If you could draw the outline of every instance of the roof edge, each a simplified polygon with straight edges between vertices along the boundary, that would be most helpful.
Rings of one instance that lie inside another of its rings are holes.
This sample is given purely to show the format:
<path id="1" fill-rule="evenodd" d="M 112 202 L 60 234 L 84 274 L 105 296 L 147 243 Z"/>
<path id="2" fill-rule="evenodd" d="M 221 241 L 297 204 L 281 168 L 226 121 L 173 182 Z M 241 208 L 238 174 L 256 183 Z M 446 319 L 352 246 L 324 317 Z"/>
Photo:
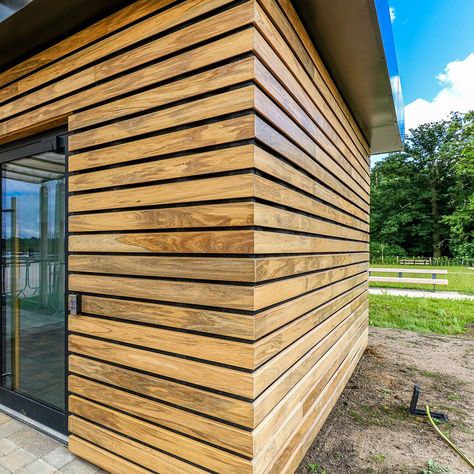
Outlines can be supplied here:
<path id="1" fill-rule="evenodd" d="M 389 9 L 387 0 L 293 0 L 293 4 L 340 92 L 370 146 L 372 154 L 377 154 L 403 149 L 404 129 L 404 108 Z"/>

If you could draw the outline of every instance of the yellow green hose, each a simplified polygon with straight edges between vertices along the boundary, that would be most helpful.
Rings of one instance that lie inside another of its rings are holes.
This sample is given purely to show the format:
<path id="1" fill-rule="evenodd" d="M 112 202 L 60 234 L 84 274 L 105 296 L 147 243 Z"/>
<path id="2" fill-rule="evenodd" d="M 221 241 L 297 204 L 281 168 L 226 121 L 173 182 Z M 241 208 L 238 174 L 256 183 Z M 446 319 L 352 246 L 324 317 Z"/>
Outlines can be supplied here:
<path id="1" fill-rule="evenodd" d="M 429 420 L 436 431 L 443 439 L 458 455 L 462 457 L 462 458 L 470 467 L 474 469 L 474 464 L 452 441 L 438 428 L 430 414 L 430 410 L 428 405 L 426 405 L 426 412 L 429 419 Z"/>

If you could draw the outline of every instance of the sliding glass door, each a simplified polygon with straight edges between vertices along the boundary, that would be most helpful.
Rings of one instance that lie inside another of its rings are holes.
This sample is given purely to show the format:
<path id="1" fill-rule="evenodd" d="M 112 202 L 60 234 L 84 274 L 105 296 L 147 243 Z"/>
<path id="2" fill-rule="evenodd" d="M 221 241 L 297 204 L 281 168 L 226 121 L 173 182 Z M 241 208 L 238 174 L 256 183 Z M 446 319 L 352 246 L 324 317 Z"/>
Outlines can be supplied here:
<path id="1" fill-rule="evenodd" d="M 2 228 L 1 250 L 2 296 L 2 372 L 0 394 L 0 402 L 25 415 L 59 431 L 64 431 L 65 393 L 65 168 L 64 141 L 56 132 L 18 147 L 0 152 L 2 175 L 1 180 L 2 202 L 1 218 Z"/>

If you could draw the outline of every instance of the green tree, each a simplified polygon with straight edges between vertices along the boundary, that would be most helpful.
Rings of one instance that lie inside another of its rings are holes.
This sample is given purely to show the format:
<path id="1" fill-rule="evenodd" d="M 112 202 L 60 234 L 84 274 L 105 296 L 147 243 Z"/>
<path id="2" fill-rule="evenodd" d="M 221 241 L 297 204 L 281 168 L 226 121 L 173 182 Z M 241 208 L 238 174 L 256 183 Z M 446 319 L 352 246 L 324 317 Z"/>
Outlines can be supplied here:
<path id="1" fill-rule="evenodd" d="M 375 165 L 372 171 L 371 222 L 371 237 L 373 244 L 377 243 L 392 246 L 398 246 L 404 248 L 408 254 L 415 255 L 426 254 L 430 246 L 431 238 L 430 214 L 428 195 L 426 189 L 422 185 L 416 165 L 407 153 L 394 153 Z"/>
<path id="2" fill-rule="evenodd" d="M 472 236 L 466 236 L 466 232 L 472 231 L 472 187 L 473 113 L 464 115 L 455 113 L 447 120 L 421 125 L 415 129 L 411 129 L 406 139 L 405 152 L 393 153 L 375 165 L 372 170 L 372 211 L 371 224 L 372 240 L 376 243 L 401 246 L 410 255 L 432 255 L 436 257 L 446 254 L 460 252 L 472 243 Z"/>
<path id="3" fill-rule="evenodd" d="M 456 138 L 444 147 L 443 153 L 455 157 L 456 162 L 454 168 L 455 176 L 455 185 L 452 194 L 451 206 L 455 210 L 450 214 L 443 216 L 443 222 L 449 226 L 449 246 L 453 255 L 457 257 L 465 257 L 474 258 L 474 110 L 462 116 L 458 114 L 454 117 L 451 125 Z"/>

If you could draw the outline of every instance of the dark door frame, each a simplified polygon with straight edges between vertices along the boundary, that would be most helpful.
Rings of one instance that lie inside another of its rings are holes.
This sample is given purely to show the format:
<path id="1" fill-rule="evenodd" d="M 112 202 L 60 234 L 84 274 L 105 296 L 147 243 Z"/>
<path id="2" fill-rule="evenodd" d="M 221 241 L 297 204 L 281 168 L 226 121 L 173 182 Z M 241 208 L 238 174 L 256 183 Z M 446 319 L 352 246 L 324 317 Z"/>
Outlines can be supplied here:
<path id="1" fill-rule="evenodd" d="M 64 351 L 65 357 L 64 365 L 65 395 L 64 412 L 39 401 L 27 397 L 3 386 L 5 353 L 5 346 L 3 339 L 5 331 L 5 314 L 3 300 L 1 304 L 0 359 L 1 380 L 0 387 L 0 403 L 13 411 L 62 434 L 67 434 L 67 347 Z M 67 346 L 68 324 L 66 299 L 67 291 L 67 256 L 68 252 L 67 243 L 68 226 L 67 219 L 68 206 L 67 199 L 68 154 L 67 143 L 67 127 L 60 127 L 7 144 L 0 147 L 0 164 L 14 160 L 45 152 L 59 152 L 65 154 L 65 194 L 66 198 L 65 209 L 65 288 L 64 302 L 65 314 L 64 344 Z M 3 213 L 0 213 L 0 229 L 3 229 Z M 3 238 L 0 238 L 0 255 L 2 254 Z M 3 281 L 0 281 L 3 297 Z M 0 192 L 4 192 L 0 183 Z"/>

